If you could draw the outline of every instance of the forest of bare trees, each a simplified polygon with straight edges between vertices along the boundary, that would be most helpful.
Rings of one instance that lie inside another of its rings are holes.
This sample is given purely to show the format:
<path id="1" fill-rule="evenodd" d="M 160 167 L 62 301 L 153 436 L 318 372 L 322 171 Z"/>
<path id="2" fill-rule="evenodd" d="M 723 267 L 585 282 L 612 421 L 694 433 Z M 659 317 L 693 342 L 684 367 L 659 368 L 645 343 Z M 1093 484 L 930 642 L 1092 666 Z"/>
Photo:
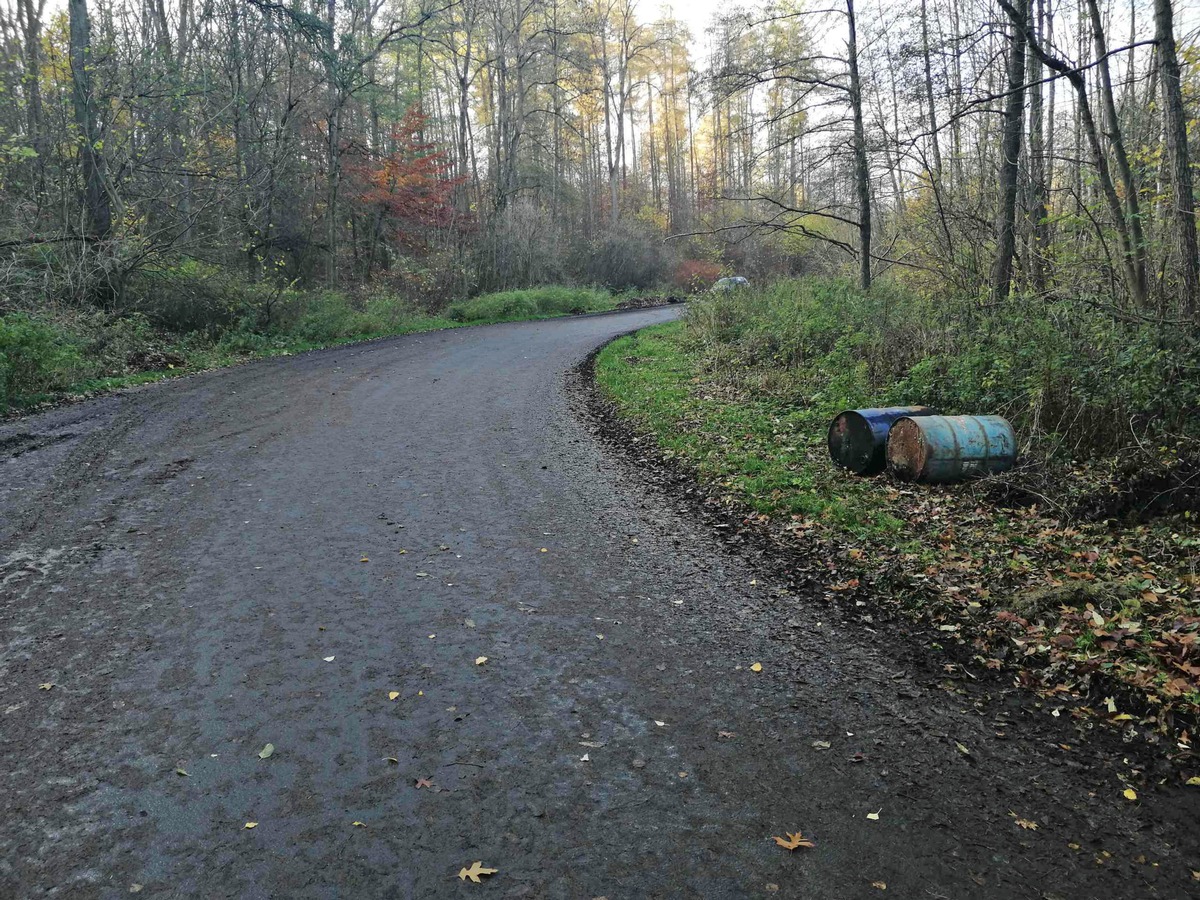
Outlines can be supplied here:
<path id="1" fill-rule="evenodd" d="M 1125 4 L 1100 0 L 934 0 L 811 8 L 789 1 L 725 10 L 702 32 L 633 0 L 329 0 L 317 3 L 260 0 L 153 0 L 7 0 L 2 15 L 0 210 L 5 306 L 25 309 L 48 303 L 138 306 L 170 280 L 181 293 L 214 277 L 261 287 L 348 289 L 374 282 L 430 305 L 488 289 L 567 281 L 623 287 L 667 284 L 698 261 L 750 276 L 851 273 L 864 287 L 884 275 L 923 289 L 1000 302 L 1012 292 L 1079 301 L 1133 319 L 1192 320 L 1197 312 L 1198 271 L 1193 161 L 1199 154 L 1195 31 L 1169 0 Z"/>

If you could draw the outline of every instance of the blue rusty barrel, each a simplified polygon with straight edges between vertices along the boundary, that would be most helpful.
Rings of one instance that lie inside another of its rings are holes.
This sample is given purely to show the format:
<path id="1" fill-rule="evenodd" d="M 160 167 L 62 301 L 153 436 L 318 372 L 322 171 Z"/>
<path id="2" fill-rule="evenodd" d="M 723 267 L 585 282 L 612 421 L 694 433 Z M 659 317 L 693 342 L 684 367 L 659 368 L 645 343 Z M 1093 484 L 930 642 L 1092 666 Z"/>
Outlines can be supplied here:
<path id="1" fill-rule="evenodd" d="M 937 411 L 923 406 L 876 408 L 845 411 L 839 414 L 830 425 L 828 436 L 828 446 L 831 457 L 835 463 L 857 474 L 873 474 L 883 471 L 886 463 L 885 448 L 889 431 L 895 421 L 901 418 L 934 415 Z"/>
<path id="2" fill-rule="evenodd" d="M 1010 423 L 1000 416 L 927 416 L 899 418 L 892 426 L 887 445 L 887 464 L 892 473 L 903 480 L 939 483 L 1003 472 L 1013 466 L 1016 456 L 1016 438 Z"/>

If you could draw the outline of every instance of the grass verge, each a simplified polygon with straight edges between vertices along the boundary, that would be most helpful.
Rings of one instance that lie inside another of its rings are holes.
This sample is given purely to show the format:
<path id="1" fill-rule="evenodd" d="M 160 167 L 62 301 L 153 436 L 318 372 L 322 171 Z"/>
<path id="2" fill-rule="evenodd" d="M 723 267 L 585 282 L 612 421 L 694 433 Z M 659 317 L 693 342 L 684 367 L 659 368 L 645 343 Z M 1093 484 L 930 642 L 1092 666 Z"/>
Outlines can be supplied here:
<path id="1" fill-rule="evenodd" d="M 282 356 L 365 340 L 442 329 L 604 311 L 617 308 L 618 300 L 603 290 L 553 287 L 480 296 L 451 305 L 442 315 L 432 315 L 390 295 L 355 299 L 328 292 L 295 299 L 288 315 L 268 329 L 245 324 L 223 329 L 198 330 L 180 334 L 139 315 L 110 316 L 98 312 L 62 311 L 53 316 L 16 313 L 0 316 L 0 413 L 23 412 L 61 399 L 95 394 L 268 357 Z"/>
<path id="2" fill-rule="evenodd" d="M 1060 496 L 1041 500 L 1021 483 L 1061 482 L 1071 499 L 1116 492 L 1122 467 L 1110 453 L 1079 460 L 1037 452 L 1036 430 L 1022 427 L 1030 461 L 1006 479 L 939 487 L 896 483 L 886 475 L 857 479 L 832 466 L 825 447 L 827 423 L 841 409 L 898 402 L 929 402 L 927 393 L 888 394 L 873 404 L 860 356 L 835 337 L 826 352 L 799 350 L 803 362 L 789 365 L 741 351 L 740 340 L 786 342 L 787 330 L 750 315 L 750 329 L 734 329 L 729 321 L 745 313 L 720 308 L 719 300 L 694 302 L 685 320 L 644 330 L 608 345 L 595 361 L 597 384 L 636 429 L 653 437 L 663 454 L 695 473 L 711 497 L 745 514 L 812 561 L 809 572 L 828 599 L 851 609 L 864 602 L 927 624 L 931 642 L 967 665 L 1011 673 L 1013 680 L 1040 692 L 1056 713 L 1103 719 L 1164 745 L 1169 753 L 1188 755 L 1200 702 L 1200 661 L 1193 652 L 1200 634 L 1197 566 L 1200 531 L 1189 508 L 1135 518 L 1084 514 Z M 927 356 L 911 361 L 921 371 L 953 366 L 957 360 Z M 820 330 L 809 317 L 803 327 Z"/>

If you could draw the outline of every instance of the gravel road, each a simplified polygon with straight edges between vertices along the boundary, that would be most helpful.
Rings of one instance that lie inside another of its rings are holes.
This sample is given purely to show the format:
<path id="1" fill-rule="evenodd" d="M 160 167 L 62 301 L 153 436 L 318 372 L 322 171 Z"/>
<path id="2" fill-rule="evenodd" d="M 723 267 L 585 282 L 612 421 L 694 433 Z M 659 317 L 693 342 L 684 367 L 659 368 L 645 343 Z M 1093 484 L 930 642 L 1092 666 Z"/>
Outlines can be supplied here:
<path id="1" fill-rule="evenodd" d="M 1080 752 L 1073 728 L 1028 703 L 995 705 L 945 687 L 934 664 L 869 626 L 840 621 L 824 603 L 795 594 L 642 478 L 636 465 L 595 439 L 567 373 L 609 337 L 677 316 L 674 308 L 413 335 L 242 366 L 83 402 L 0 426 L 0 897 L 405 898 L 449 897 L 1174 898 L 1199 894 L 1198 789 L 1138 786 L 1138 801 L 1122 797 L 1125 755 L 1109 741 Z M 474 860 L 499 870 L 478 885 L 457 877 Z M 771 837 L 801 831 L 816 847 L 786 851 Z"/>

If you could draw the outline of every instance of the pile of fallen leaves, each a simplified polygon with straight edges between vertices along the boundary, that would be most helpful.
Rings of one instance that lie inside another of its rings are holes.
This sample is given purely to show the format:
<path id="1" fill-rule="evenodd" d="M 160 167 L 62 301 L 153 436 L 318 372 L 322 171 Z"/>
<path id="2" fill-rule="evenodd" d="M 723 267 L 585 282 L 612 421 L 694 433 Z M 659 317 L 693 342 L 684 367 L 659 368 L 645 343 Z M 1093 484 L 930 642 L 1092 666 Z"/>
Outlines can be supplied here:
<path id="1" fill-rule="evenodd" d="M 1011 670 L 1016 680 L 1077 715 L 1098 715 L 1133 731 L 1173 736 L 1176 751 L 1191 751 L 1191 727 L 1200 712 L 1200 595 L 1197 568 L 1200 530 L 1189 512 L 1132 524 L 1110 519 L 1088 521 L 1034 503 L 1010 508 L 995 506 L 985 483 L 940 487 L 898 484 L 881 475 L 875 479 L 878 502 L 904 524 L 904 540 L 855 539 L 819 520 L 794 517 L 782 526 L 792 539 L 822 547 L 826 594 L 847 604 L 892 603 L 908 616 L 927 622 L 938 632 L 938 642 L 990 670 Z"/>

